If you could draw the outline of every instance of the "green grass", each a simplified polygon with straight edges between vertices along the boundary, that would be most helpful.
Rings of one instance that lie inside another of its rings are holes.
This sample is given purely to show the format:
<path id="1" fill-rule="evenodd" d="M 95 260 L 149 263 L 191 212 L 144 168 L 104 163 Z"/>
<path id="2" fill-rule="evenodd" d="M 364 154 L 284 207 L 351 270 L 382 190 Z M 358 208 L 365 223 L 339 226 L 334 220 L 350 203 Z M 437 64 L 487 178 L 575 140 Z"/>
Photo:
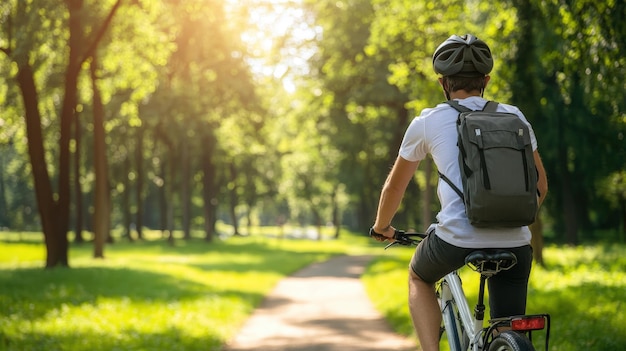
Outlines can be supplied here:
<path id="1" fill-rule="evenodd" d="M 219 350 L 233 336 L 253 310 L 281 278 L 313 262 L 324 260 L 335 254 L 378 254 L 377 258 L 368 268 L 363 280 L 375 306 L 384 314 L 398 332 L 414 338 L 407 306 L 407 266 L 413 249 L 397 248 L 383 251 L 380 244 L 363 237 L 345 234 L 344 239 L 315 241 L 268 238 L 258 236 L 229 238 L 209 244 L 199 239 L 189 241 L 177 240 L 175 246 L 169 246 L 156 232 L 145 242 L 119 242 L 106 247 L 104 260 L 92 258 L 92 244 L 71 245 L 69 269 L 44 270 L 45 251 L 40 233 L 0 233 L 0 351 L 59 350 L 65 351 L 160 350 Z M 551 350 L 626 350 L 624 302 L 626 302 L 626 245 L 598 246 L 547 247 L 544 252 L 546 267 L 535 266 L 532 271 L 528 308 L 529 313 L 550 313 L 552 317 Z M 469 270 L 462 270 L 461 275 L 471 306 L 476 297 L 477 275 Z M 536 346 L 542 345 L 542 334 L 536 334 Z M 268 234 L 259 229 L 254 234 Z"/>
<path id="2" fill-rule="evenodd" d="M 626 324 L 625 304 L 626 300 L 626 246 L 621 245 L 599 246 L 563 247 L 551 246 L 546 248 L 544 252 L 546 267 L 534 266 L 531 275 L 527 313 L 550 313 L 552 320 L 552 328 L 550 336 L 550 350 L 574 351 L 579 350 L 592 350 L 597 351 L 626 349 L 626 335 L 623 331 Z M 388 251 L 371 264 L 363 279 L 367 290 L 375 305 L 401 334 L 415 338 L 406 302 L 407 290 L 407 265 L 412 253 L 411 249 L 398 248 Z M 478 283 L 477 274 L 467 269 L 462 269 L 461 276 L 471 307 L 475 304 Z M 534 334 L 536 348 L 543 349 L 544 339 L 541 333 Z M 384 292 L 380 292 L 380 287 L 384 287 Z"/>
<path id="3" fill-rule="evenodd" d="M 40 234 L 20 233 L 0 233 L 0 256 L 0 350 L 12 351 L 47 350 L 97 351 L 128 350 L 219 350 L 230 339 L 253 310 L 281 278 L 309 264 L 344 252 L 361 253 L 368 251 L 368 238 L 349 237 L 358 244 L 354 248 L 342 240 L 313 241 L 263 238 L 259 236 L 235 237 L 209 244 L 197 239 L 190 241 L 177 240 L 173 247 L 162 240 L 130 243 L 122 242 L 107 246 L 104 260 L 92 258 L 92 244 L 72 245 L 70 252 L 70 268 L 43 269 L 45 253 Z"/>

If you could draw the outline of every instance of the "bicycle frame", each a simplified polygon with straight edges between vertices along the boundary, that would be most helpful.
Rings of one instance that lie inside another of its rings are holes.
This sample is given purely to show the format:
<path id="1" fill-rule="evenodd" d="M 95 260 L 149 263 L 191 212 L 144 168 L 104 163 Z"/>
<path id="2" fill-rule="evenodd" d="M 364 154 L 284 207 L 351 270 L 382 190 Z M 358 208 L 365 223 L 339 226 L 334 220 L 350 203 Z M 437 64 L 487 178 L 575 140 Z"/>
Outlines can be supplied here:
<path id="1" fill-rule="evenodd" d="M 483 346 L 483 340 L 482 335 L 484 331 L 483 320 L 476 320 L 473 316 L 463 290 L 461 281 L 457 271 L 453 271 L 445 276 L 440 283 L 440 306 L 443 316 L 450 316 L 446 311 L 447 308 L 454 308 L 456 305 L 456 311 L 451 315 L 455 318 L 460 318 L 463 330 L 459 330 L 457 323 L 449 318 L 443 318 L 443 320 L 451 351 L 467 351 L 471 345 L 471 350 L 476 351 L 481 350 Z M 463 333 L 469 338 L 469 345 L 463 345 Z M 454 332 L 450 333 L 451 329 Z"/>

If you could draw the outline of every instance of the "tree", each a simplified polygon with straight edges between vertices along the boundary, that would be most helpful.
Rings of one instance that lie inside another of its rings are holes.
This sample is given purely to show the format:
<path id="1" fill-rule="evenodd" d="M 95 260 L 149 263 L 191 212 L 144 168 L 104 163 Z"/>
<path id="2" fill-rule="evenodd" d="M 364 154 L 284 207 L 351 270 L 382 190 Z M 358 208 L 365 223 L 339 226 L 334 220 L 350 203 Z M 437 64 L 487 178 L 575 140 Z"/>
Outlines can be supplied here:
<path id="1" fill-rule="evenodd" d="M 108 163 L 106 155 L 106 148 L 104 124 L 104 108 L 101 95 L 100 90 L 97 84 L 98 78 L 96 73 L 98 68 L 98 63 L 97 56 L 93 55 L 91 60 L 90 69 L 92 85 L 94 130 L 94 145 L 95 181 L 94 242 L 94 258 L 104 258 L 104 247 L 105 241 L 110 234 L 110 186 L 108 172 Z"/>
<path id="2" fill-rule="evenodd" d="M 70 147 L 71 127 L 77 100 L 77 82 L 82 63 L 92 56 L 121 0 L 114 5 L 108 17 L 86 39 L 83 35 L 85 31 L 81 18 L 83 7 L 83 0 L 67 0 L 63 3 L 66 11 L 55 2 L 11 2 L 9 25 L 5 27 L 8 40 L 3 41 L 2 50 L 17 66 L 16 78 L 22 94 L 29 145 L 29 152 L 37 199 L 46 245 L 47 257 L 45 267 L 68 266 L 68 239 L 70 192 Z M 67 23 L 69 34 L 67 45 L 69 49 L 64 76 L 63 97 L 60 115 L 58 174 L 58 189 L 54 192 L 47 166 L 41 121 L 39 90 L 35 76 L 42 67 L 30 62 L 46 62 L 40 44 L 45 48 L 62 45 L 61 41 L 48 42 L 50 31 L 62 33 L 63 23 Z M 44 22 L 37 16 L 43 14 Z"/>

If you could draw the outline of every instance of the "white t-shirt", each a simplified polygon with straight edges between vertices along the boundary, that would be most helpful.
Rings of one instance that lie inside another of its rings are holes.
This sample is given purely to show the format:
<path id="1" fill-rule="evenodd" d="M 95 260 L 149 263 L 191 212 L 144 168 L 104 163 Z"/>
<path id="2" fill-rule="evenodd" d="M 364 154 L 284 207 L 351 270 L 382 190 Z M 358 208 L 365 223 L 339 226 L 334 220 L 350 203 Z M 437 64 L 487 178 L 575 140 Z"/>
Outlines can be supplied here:
<path id="1" fill-rule="evenodd" d="M 403 141 L 399 151 L 399 156 L 409 161 L 421 161 L 430 153 L 439 171 L 448 177 L 461 190 L 462 184 L 458 160 L 458 153 L 456 123 L 459 112 L 447 104 L 443 103 L 433 108 L 424 109 L 418 117 L 414 118 L 405 133 Z M 471 225 L 465 213 L 465 206 L 459 195 L 445 182 L 440 179 L 438 185 L 437 192 L 442 207 L 437 216 L 437 220 L 435 234 L 448 243 L 458 247 L 471 248 L 507 248 L 523 246 L 530 244 L 531 234 L 527 226 L 516 228 L 479 228 Z M 532 128 L 520 110 L 514 106 L 503 104 L 498 104 L 498 111 L 517 114 L 529 127 L 533 150 L 537 150 L 537 142 Z M 476 96 L 464 99 L 456 100 L 462 105 L 474 110 L 481 110 L 488 101 L 480 97 Z"/>

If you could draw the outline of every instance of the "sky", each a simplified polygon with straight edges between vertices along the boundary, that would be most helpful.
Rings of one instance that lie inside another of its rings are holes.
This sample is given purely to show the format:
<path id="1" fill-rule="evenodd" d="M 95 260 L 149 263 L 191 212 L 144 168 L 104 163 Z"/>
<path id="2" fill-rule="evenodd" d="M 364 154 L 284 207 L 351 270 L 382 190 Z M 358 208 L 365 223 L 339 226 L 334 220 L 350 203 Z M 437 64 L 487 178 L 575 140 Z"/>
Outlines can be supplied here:
<path id="1" fill-rule="evenodd" d="M 315 53 L 315 49 L 309 45 L 302 45 L 315 38 L 319 34 L 319 29 L 314 29 L 307 23 L 304 12 L 301 6 L 301 0 L 227 0 L 234 8 L 243 6 L 248 9 L 250 26 L 242 29 L 241 39 L 248 45 L 253 56 L 249 61 L 254 73 L 259 75 L 272 76 L 277 79 L 281 79 L 286 90 L 292 93 L 295 89 L 294 75 L 304 74 L 308 72 L 308 59 Z"/>

